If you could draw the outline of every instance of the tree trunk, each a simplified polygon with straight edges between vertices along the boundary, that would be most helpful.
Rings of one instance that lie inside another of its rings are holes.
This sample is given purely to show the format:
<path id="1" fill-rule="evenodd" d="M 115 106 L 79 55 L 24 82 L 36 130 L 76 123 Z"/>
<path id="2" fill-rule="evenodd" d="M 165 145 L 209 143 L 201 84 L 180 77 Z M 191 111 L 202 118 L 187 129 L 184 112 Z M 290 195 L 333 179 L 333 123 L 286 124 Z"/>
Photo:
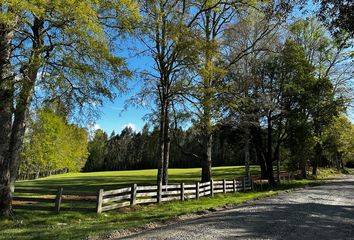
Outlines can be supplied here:
<path id="1" fill-rule="evenodd" d="M 30 86 L 28 90 L 27 88 L 24 93 L 24 101 L 19 102 L 20 105 L 16 107 L 15 114 L 14 122 L 13 124 L 10 145 L 9 149 L 10 167 L 10 186 L 12 190 L 14 190 L 20 164 L 20 154 L 22 150 L 24 136 L 26 128 L 27 113 L 27 109 L 31 100 L 33 89 L 34 86 Z"/>
<path id="2" fill-rule="evenodd" d="M 257 154 L 258 163 L 260 164 L 261 172 L 261 179 L 267 179 L 267 172 L 266 161 L 264 156 L 262 152 L 256 150 Z"/>
<path id="3" fill-rule="evenodd" d="M 10 186 L 10 165 L 9 150 L 11 131 L 12 123 L 13 101 L 13 77 L 11 71 L 10 59 L 11 51 L 11 43 L 13 36 L 13 31 L 7 31 L 6 26 L 0 26 L 0 216 L 10 217 L 12 214 L 12 205 L 11 207 L 12 198 Z"/>
<path id="4" fill-rule="evenodd" d="M 272 127 L 272 122 L 270 113 L 268 117 L 268 126 L 267 131 L 268 135 L 267 140 L 267 155 L 266 159 L 267 171 L 267 175 L 270 186 L 274 186 L 275 184 L 273 168 L 272 161 L 273 163 L 273 148 Z"/>
<path id="5" fill-rule="evenodd" d="M 316 176 L 317 174 L 318 165 L 321 160 L 322 156 L 322 147 L 321 143 L 316 143 L 315 150 L 315 155 L 312 165 L 313 169 L 312 167 L 312 175 Z"/>
<path id="6" fill-rule="evenodd" d="M 261 170 L 261 179 L 267 179 L 267 171 L 266 162 L 263 150 L 263 146 L 264 146 L 262 139 L 261 131 L 259 126 L 255 127 L 252 127 L 250 132 L 252 137 L 252 141 L 256 151 L 257 160 L 260 166 Z"/>
<path id="7" fill-rule="evenodd" d="M 251 176 L 250 171 L 250 165 L 249 148 L 249 141 L 250 137 L 249 135 L 249 131 L 248 127 L 246 127 L 245 142 L 244 152 L 245 160 L 245 177 L 249 180 Z"/>
<path id="8" fill-rule="evenodd" d="M 159 139 L 160 148 L 159 146 L 160 151 L 159 155 L 160 159 L 158 163 L 158 169 L 157 184 L 163 183 L 161 184 L 165 185 L 168 184 L 168 177 L 169 155 L 170 147 L 169 126 L 169 116 L 168 118 L 169 110 L 169 103 L 166 96 L 164 95 L 163 95 L 161 103 L 160 120 L 160 132 L 159 136 L 160 140 Z"/>
<path id="9" fill-rule="evenodd" d="M 40 53 L 43 42 L 43 30 L 44 22 L 35 17 L 32 28 L 34 36 L 32 40 L 33 46 L 33 52 L 27 66 L 23 71 L 24 71 L 22 83 L 18 98 L 16 102 L 16 108 L 14 111 L 14 119 L 11 128 L 11 133 L 9 139 L 8 152 L 3 157 L 3 164 L 4 168 L 2 168 L 0 179 L 0 211 L 2 215 L 8 216 L 12 213 L 11 200 L 12 202 L 11 193 L 11 189 L 14 190 L 15 182 L 17 177 L 20 164 L 20 153 L 22 149 L 22 145 L 26 127 L 27 113 L 31 101 L 36 80 L 37 80 L 37 75 L 40 67 L 41 57 Z"/>
<path id="10" fill-rule="evenodd" d="M 169 114 L 168 116 L 169 109 L 169 105 L 168 100 L 166 104 L 165 115 L 165 119 L 164 128 L 165 126 L 164 135 L 164 152 L 163 173 L 163 177 L 162 181 L 163 185 L 167 185 L 168 183 L 168 177 L 169 159 L 170 145 L 169 126 Z"/>
<path id="11" fill-rule="evenodd" d="M 164 118 L 165 114 L 164 112 L 165 112 L 164 106 L 161 106 L 160 119 L 160 124 L 159 143 L 159 160 L 157 166 L 158 170 L 157 177 L 157 185 L 159 186 L 161 182 L 162 184 L 163 178 L 163 172 L 164 160 L 165 144 L 164 140 L 165 122 Z"/>
<path id="12" fill-rule="evenodd" d="M 306 167 L 307 163 L 305 159 L 304 161 L 304 157 L 300 162 L 300 166 L 299 167 L 301 171 L 301 175 L 303 179 L 306 179 L 307 177 L 307 172 Z"/>
<path id="13" fill-rule="evenodd" d="M 206 153 L 202 160 L 202 176 L 201 181 L 203 182 L 207 182 L 211 180 L 211 176 L 212 152 L 212 139 L 213 141 L 212 134 L 210 134 L 210 133 L 206 135 Z"/>
<path id="14" fill-rule="evenodd" d="M 277 167 L 277 176 L 276 174 L 277 178 L 277 182 L 280 183 L 280 147 L 278 144 L 275 150 L 274 156 L 276 161 Z"/>

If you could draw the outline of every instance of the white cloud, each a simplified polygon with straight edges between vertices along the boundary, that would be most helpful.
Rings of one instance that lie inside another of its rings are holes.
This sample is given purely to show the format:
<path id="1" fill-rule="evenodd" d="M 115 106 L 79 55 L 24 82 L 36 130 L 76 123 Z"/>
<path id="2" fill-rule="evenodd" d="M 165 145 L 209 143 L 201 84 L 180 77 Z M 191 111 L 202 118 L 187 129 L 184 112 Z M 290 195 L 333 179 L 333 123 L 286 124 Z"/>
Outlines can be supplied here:
<path id="1" fill-rule="evenodd" d="M 100 125 L 96 123 L 92 123 L 87 125 L 87 129 L 89 134 L 89 138 L 91 139 L 93 138 L 96 131 L 96 130 L 101 129 L 102 129 Z"/>
<path id="2" fill-rule="evenodd" d="M 138 130 L 137 129 L 136 125 L 133 123 L 127 123 L 129 124 L 124 124 L 122 128 L 123 129 L 129 127 L 134 131 Z"/>
<path id="3" fill-rule="evenodd" d="M 87 127 L 89 131 L 93 132 L 99 129 L 102 129 L 100 125 L 96 123 L 92 123 L 87 126 Z"/>
<path id="4" fill-rule="evenodd" d="M 93 126 L 93 130 L 97 130 L 102 128 L 101 127 L 100 125 L 95 123 Z"/>

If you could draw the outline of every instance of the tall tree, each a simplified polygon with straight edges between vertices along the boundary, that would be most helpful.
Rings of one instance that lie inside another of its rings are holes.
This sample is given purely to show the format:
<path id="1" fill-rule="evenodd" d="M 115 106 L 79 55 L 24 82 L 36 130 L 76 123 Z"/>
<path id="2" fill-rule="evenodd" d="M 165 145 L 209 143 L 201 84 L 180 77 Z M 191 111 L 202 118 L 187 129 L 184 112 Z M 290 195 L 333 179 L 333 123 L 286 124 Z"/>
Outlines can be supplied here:
<path id="1" fill-rule="evenodd" d="M 313 125 L 313 131 L 316 139 L 315 150 L 315 155 L 313 161 L 313 174 L 316 175 L 317 171 L 317 167 L 323 158 L 322 134 L 325 128 L 329 126 L 334 118 L 343 108 L 348 98 L 343 89 L 348 89 L 346 77 L 352 75 L 352 67 L 348 63 L 348 44 L 347 39 L 341 39 L 338 37 L 335 39 L 331 39 L 326 30 L 316 19 L 312 18 L 305 19 L 296 21 L 290 28 L 290 35 L 296 42 L 304 48 L 307 61 L 314 66 L 314 70 L 316 74 L 316 82 L 312 89 L 308 89 L 312 94 L 312 98 L 313 102 L 311 107 L 308 106 L 309 115 Z"/>
<path id="2" fill-rule="evenodd" d="M 88 146 L 89 154 L 87 161 L 83 169 L 85 171 L 98 171 L 103 170 L 103 168 L 104 160 L 107 148 L 106 146 L 108 138 L 106 133 L 103 130 L 99 129 L 94 132 L 94 134 L 93 139 L 89 142 Z"/>
<path id="3" fill-rule="evenodd" d="M 162 0 L 142 1 L 143 29 L 141 40 L 147 48 L 148 55 L 154 60 L 153 71 L 145 71 L 143 75 L 146 81 L 146 85 L 142 94 L 148 93 L 149 95 L 153 94 L 158 107 L 159 125 L 160 131 L 159 144 L 160 157 L 159 155 L 158 166 L 157 183 L 168 184 L 168 171 L 170 146 L 171 142 L 170 131 L 170 109 L 178 90 L 183 83 L 183 76 L 184 67 L 188 62 L 191 57 L 192 48 L 191 37 L 191 33 L 188 28 L 187 17 L 189 13 L 188 8 L 188 1 L 184 1 L 176 0 L 172 1 Z"/>
<path id="4" fill-rule="evenodd" d="M 0 91 L 1 101 L 7 104 L 1 106 L 0 115 L 2 119 L 0 128 L 1 138 L 0 185 L 0 215 L 9 217 L 12 213 L 10 185 L 13 186 L 16 179 L 20 162 L 19 156 L 26 127 L 26 120 L 36 86 L 41 89 L 41 94 L 51 94 L 66 100 L 71 103 L 75 102 L 84 107 L 90 106 L 84 103 L 99 103 L 103 97 L 113 97 L 110 87 L 120 87 L 120 80 L 129 73 L 125 70 L 123 59 L 112 54 L 106 29 L 108 28 L 107 21 L 114 26 L 119 26 L 121 14 L 128 16 L 137 10 L 133 2 L 128 1 L 123 3 L 118 2 L 104 1 L 99 2 L 87 0 L 78 2 L 68 1 L 12 1 L 1 1 L 0 29 L 1 35 L 2 50 L 5 54 L 0 66 L 1 80 Z M 106 6 L 116 6 L 107 11 Z M 114 18 L 110 16 L 119 16 Z"/>
<path id="5" fill-rule="evenodd" d="M 87 131 L 72 124 L 68 124 L 62 116 L 56 115 L 52 109 L 45 108 L 38 111 L 36 120 L 29 127 L 28 131 L 29 133 L 26 139 L 24 150 L 21 155 L 22 160 L 21 167 L 21 174 L 35 173 L 38 177 L 40 173 L 44 173 L 48 175 L 55 171 L 80 171 L 86 161 L 88 153 L 87 145 L 88 141 Z"/>
<path id="6" fill-rule="evenodd" d="M 199 144 L 202 149 L 201 161 L 202 171 L 201 182 L 210 181 L 212 176 L 211 168 L 212 164 L 212 155 L 213 133 L 215 129 L 215 121 L 220 117 L 219 106 L 217 99 L 217 95 L 220 91 L 219 87 L 221 86 L 220 81 L 225 73 L 223 68 L 220 64 L 220 36 L 224 29 L 224 26 L 231 21 L 234 15 L 234 11 L 232 1 L 221 2 L 209 1 L 196 1 L 193 6 L 197 12 L 201 12 L 192 26 L 198 43 L 198 61 L 193 68 L 197 75 L 194 79 L 194 85 L 190 91 L 192 98 L 191 103 L 195 109 L 195 123 L 199 131 Z"/>

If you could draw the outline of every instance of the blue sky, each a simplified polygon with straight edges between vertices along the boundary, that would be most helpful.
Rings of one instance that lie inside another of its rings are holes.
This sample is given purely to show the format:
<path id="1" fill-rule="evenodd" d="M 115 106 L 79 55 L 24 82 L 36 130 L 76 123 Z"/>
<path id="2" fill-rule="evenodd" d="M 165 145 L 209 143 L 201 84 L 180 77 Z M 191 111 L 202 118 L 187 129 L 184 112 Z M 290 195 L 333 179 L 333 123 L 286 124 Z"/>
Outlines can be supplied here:
<path id="1" fill-rule="evenodd" d="M 132 129 L 137 131 L 141 130 L 146 122 L 143 119 L 146 114 L 150 113 L 151 109 L 139 107 L 129 106 L 125 110 L 126 101 L 139 92 L 141 85 L 141 81 L 138 76 L 138 74 L 134 74 L 133 78 L 127 81 L 129 90 L 126 94 L 119 94 L 114 101 L 105 101 L 100 109 L 100 117 L 96 120 L 94 128 L 101 128 L 110 135 L 113 130 L 116 133 L 120 133 L 122 129 L 129 125 Z M 138 72 L 144 70 L 152 70 L 152 59 L 142 54 L 131 56 L 136 52 L 146 48 L 138 43 L 128 39 L 126 40 L 119 44 L 121 48 L 125 48 L 119 54 L 125 58 L 129 69 L 134 72 Z M 130 49 L 134 47 L 134 50 Z"/>

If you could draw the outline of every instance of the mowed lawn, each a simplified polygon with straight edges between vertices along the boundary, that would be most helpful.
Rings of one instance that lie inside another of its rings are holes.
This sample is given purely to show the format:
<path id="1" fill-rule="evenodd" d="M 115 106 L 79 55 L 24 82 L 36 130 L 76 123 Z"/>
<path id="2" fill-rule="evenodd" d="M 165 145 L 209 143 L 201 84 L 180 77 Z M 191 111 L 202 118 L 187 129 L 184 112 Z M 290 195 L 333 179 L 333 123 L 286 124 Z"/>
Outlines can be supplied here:
<path id="1" fill-rule="evenodd" d="M 157 171 L 153 168 L 148 170 L 111 171 L 103 172 L 81 173 L 71 173 L 56 175 L 35 180 L 23 181 L 16 182 L 16 188 L 54 189 L 61 187 L 68 191 L 78 191 L 89 192 L 98 191 L 99 189 L 110 190 L 130 186 L 135 183 L 139 185 L 152 185 L 156 184 L 156 175 Z M 189 168 L 187 169 L 169 169 L 169 183 L 192 182 L 200 181 L 201 175 L 201 168 Z M 220 180 L 224 179 L 229 180 L 244 176 L 244 166 L 232 166 L 228 167 L 214 167 L 212 170 L 212 175 L 214 180 Z M 251 175 L 258 175 L 260 170 L 258 166 L 251 166 Z"/>

